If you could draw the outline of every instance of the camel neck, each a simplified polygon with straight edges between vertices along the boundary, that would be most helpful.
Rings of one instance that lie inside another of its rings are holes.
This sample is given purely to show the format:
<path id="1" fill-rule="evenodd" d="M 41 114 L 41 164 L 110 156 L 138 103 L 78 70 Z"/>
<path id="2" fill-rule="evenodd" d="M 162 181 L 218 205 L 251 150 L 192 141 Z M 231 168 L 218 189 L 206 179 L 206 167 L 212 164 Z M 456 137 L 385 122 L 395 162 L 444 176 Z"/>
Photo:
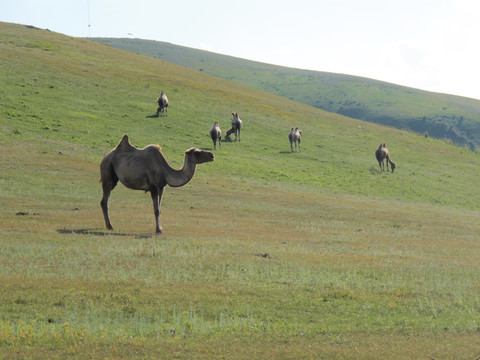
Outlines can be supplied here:
<path id="1" fill-rule="evenodd" d="M 166 180 L 168 185 L 172 187 L 178 187 L 186 185 L 193 177 L 196 169 L 196 165 L 189 160 L 186 155 L 182 169 L 178 170 L 174 169 L 167 165 Z"/>

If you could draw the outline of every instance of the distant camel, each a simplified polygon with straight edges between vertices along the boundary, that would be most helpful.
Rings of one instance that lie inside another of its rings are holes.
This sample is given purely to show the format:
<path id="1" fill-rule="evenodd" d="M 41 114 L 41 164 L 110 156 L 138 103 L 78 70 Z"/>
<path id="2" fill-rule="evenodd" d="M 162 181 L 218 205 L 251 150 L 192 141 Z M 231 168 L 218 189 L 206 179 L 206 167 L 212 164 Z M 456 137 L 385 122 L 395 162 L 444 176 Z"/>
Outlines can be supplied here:
<path id="1" fill-rule="evenodd" d="M 242 125 L 243 124 L 242 120 L 238 117 L 238 113 L 236 113 L 232 112 L 233 117 L 231 122 L 232 128 L 227 131 L 226 136 L 228 136 L 233 133 L 235 134 L 235 141 L 237 141 L 237 132 L 238 134 L 238 141 L 241 141 L 240 136 Z"/>
<path id="2" fill-rule="evenodd" d="M 156 221 L 156 234 L 162 233 L 160 222 L 161 201 L 165 186 L 179 187 L 185 185 L 193 178 L 197 164 L 214 161 L 214 155 L 210 152 L 194 148 L 186 150 L 183 168 L 179 170 L 172 169 L 165 159 L 159 145 L 150 145 L 142 149 L 137 148 L 130 144 L 128 136 L 124 135 L 118 145 L 104 157 L 100 165 L 101 179 L 103 190 L 103 197 L 101 201 L 101 205 L 107 229 L 113 230 L 108 213 L 108 200 L 111 192 L 120 180 L 127 188 L 149 192 L 153 201 L 154 213 Z"/>
<path id="3" fill-rule="evenodd" d="M 163 116 L 167 116 L 168 100 L 168 99 L 165 92 L 162 91 L 162 92 L 158 99 L 157 98 L 157 102 L 159 106 L 157 109 L 157 117 L 161 111 L 163 115 Z"/>
<path id="4" fill-rule="evenodd" d="M 210 135 L 214 145 L 214 149 L 216 150 L 216 145 L 217 139 L 221 150 L 221 132 L 220 127 L 218 122 L 215 122 L 214 125 L 210 131 Z"/>
<path id="5" fill-rule="evenodd" d="M 298 150 L 301 151 L 300 145 L 301 141 L 301 137 L 303 133 L 303 132 L 296 127 L 295 130 L 293 127 L 288 135 L 289 139 L 292 153 L 294 151 L 293 148 L 293 142 L 295 145 L 295 153 L 297 150 L 297 141 L 298 143 Z"/>
<path id="6" fill-rule="evenodd" d="M 389 171 L 388 164 L 390 163 L 393 174 L 395 167 L 396 169 L 396 164 L 391 160 L 390 155 L 385 143 L 382 143 L 375 152 L 376 158 L 379 163 L 380 168 L 381 168 L 383 172 L 385 167 L 384 164 L 384 160 L 386 163 L 387 169 L 387 173 Z"/>

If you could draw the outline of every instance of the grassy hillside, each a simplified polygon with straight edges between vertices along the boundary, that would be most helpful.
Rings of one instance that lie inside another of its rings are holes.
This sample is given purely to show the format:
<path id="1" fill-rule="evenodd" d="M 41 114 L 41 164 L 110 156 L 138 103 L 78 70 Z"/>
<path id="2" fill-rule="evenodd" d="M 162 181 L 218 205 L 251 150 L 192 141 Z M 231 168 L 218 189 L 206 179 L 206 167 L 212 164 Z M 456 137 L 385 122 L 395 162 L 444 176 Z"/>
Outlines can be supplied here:
<path id="1" fill-rule="evenodd" d="M 0 358 L 39 358 L 188 359 L 317 358 L 395 359 L 442 358 L 472 359 L 480 355 L 478 341 L 480 300 L 478 294 L 480 211 L 475 184 L 479 176 L 480 155 L 444 142 L 387 127 L 348 118 L 163 61 L 86 40 L 19 25 L 0 23 L 0 285 Z M 150 195 L 118 186 L 112 193 L 109 212 L 115 231 L 106 231 L 100 209 L 99 162 L 126 132 L 136 147 L 158 142 L 172 167 L 182 167 L 184 150 L 191 146 L 213 149 L 207 132 L 217 120 L 225 134 L 233 111 L 238 112 L 244 123 L 241 143 L 225 141 L 212 163 L 200 165 L 193 180 L 183 188 L 166 188 L 162 209 L 163 236 L 154 236 L 154 221 Z M 380 172 L 373 153 L 381 142 L 386 142 L 398 167 L 394 173 Z M 304 130 L 302 152 L 290 153 L 287 135 L 293 125 Z M 154 118 L 156 98 L 163 89 L 170 99 L 168 118 Z"/>
<path id="2" fill-rule="evenodd" d="M 449 139 L 455 144 L 469 147 L 473 150 L 480 145 L 480 100 L 428 92 L 365 78 L 346 75 L 295 69 L 270 65 L 179 46 L 162 42 L 134 39 L 95 38 L 94 40 L 134 52 L 150 56 L 200 71 L 311 105 L 328 111 L 371 122 L 392 126 L 401 129 L 406 129 L 442 139 Z"/>

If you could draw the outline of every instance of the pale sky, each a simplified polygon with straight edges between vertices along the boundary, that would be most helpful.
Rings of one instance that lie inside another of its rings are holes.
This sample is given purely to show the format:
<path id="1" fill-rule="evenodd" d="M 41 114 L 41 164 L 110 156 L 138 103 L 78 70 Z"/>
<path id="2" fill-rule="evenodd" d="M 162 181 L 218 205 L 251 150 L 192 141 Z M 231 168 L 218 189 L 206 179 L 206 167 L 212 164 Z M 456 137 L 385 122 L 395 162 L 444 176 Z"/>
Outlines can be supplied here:
<path id="1" fill-rule="evenodd" d="M 480 33 L 480 0 L 299 0 L 295 1 L 273 0 L 129 0 L 0 0 L 0 21 L 31 25 L 76 37 L 127 37 L 161 41 L 272 64 L 305 69 L 332 72 L 366 77 L 421 89 L 480 99 L 480 54 L 478 37 Z"/>

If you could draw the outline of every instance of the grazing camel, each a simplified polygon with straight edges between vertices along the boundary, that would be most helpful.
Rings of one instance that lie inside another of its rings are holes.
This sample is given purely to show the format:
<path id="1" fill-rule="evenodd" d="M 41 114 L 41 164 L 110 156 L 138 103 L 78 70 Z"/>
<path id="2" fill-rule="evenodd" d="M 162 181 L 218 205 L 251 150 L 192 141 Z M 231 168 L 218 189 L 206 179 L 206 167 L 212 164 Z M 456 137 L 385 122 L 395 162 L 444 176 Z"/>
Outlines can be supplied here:
<path id="1" fill-rule="evenodd" d="M 214 125 L 210 131 L 210 136 L 212 140 L 214 145 L 214 149 L 216 150 L 216 145 L 217 139 L 221 150 L 221 132 L 220 127 L 218 122 L 215 122 Z"/>
<path id="2" fill-rule="evenodd" d="M 238 113 L 236 113 L 232 112 L 233 117 L 231 122 L 232 128 L 227 131 L 226 136 L 228 136 L 233 133 L 235 134 L 235 141 L 237 141 L 237 132 L 238 134 L 238 141 L 241 141 L 240 136 L 240 134 L 243 122 L 242 121 L 238 116 Z"/>
<path id="3" fill-rule="evenodd" d="M 298 143 L 298 150 L 301 151 L 300 145 L 301 139 L 303 132 L 296 127 L 295 130 L 293 127 L 291 130 L 288 136 L 290 141 L 291 151 L 292 152 L 294 151 L 293 148 L 293 143 L 295 144 L 295 153 L 297 150 L 297 141 Z"/>
<path id="4" fill-rule="evenodd" d="M 150 145 L 142 149 L 137 148 L 130 144 L 128 136 L 124 135 L 115 149 L 105 155 L 100 165 L 101 180 L 103 191 L 103 197 L 101 201 L 101 205 L 107 229 L 113 230 L 108 213 L 108 200 L 111 192 L 120 180 L 127 188 L 149 192 L 153 201 L 154 213 L 156 221 L 156 233 L 161 235 L 162 229 L 160 222 L 161 201 L 165 186 L 179 187 L 185 185 L 193 178 L 197 164 L 214 161 L 214 155 L 210 152 L 194 148 L 188 149 L 185 153 L 184 166 L 179 170 L 172 169 L 165 159 L 159 145 Z"/>
<path id="5" fill-rule="evenodd" d="M 391 160 L 390 155 L 385 143 L 382 143 L 378 148 L 375 153 L 376 158 L 379 163 L 380 168 L 384 171 L 384 160 L 386 163 L 387 168 L 387 172 L 389 171 L 388 164 L 390 163 L 393 174 L 395 167 L 396 169 L 396 164 Z"/>
<path id="6" fill-rule="evenodd" d="M 167 116 L 168 100 L 168 99 L 165 92 L 162 91 L 162 92 L 158 99 L 157 98 L 157 102 L 159 106 L 157 109 L 157 117 L 161 111 L 163 115 L 161 116 Z"/>

